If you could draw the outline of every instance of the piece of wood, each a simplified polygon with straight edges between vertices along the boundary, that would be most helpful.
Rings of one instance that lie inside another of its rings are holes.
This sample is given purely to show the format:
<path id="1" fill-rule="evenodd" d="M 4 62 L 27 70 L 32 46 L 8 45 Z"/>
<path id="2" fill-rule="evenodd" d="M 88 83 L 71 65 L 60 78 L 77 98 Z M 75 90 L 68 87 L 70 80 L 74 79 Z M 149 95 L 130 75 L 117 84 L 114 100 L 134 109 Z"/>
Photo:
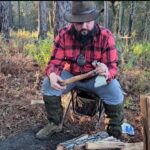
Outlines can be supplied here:
<path id="1" fill-rule="evenodd" d="M 92 71 L 79 75 L 77 75 L 62 81 L 62 82 L 59 83 L 63 86 L 73 83 L 77 81 L 79 81 L 83 79 L 85 79 L 92 76 L 96 75 L 96 70 L 92 70 Z"/>
<path id="2" fill-rule="evenodd" d="M 58 144 L 56 150 L 66 150 L 70 149 L 74 147 L 75 143 L 79 143 L 79 142 L 88 138 L 88 134 L 83 134 L 85 135 L 82 135 L 79 137 L 66 141 L 62 143 Z"/>
<path id="3" fill-rule="evenodd" d="M 150 150 L 150 95 L 148 94 L 144 94 L 146 95 L 140 95 L 140 102 L 141 112 L 143 124 L 144 132 L 144 150 Z"/>
<path id="4" fill-rule="evenodd" d="M 120 148 L 120 149 L 124 147 L 126 145 L 122 142 L 118 142 L 108 141 L 99 141 L 101 142 L 97 142 L 91 143 L 92 142 L 86 143 L 86 146 L 85 146 L 87 150 L 93 150 L 97 149 L 101 150 L 106 149 L 111 149 Z"/>
<path id="5" fill-rule="evenodd" d="M 86 143 L 86 149 L 88 150 L 92 150 L 99 149 L 97 150 L 110 149 L 114 149 L 118 148 L 122 150 L 143 150 L 143 142 L 133 143 L 126 143 L 120 142 L 106 141 L 102 141 L 100 142 L 90 143 Z"/>
<path id="6" fill-rule="evenodd" d="M 44 101 L 42 100 L 31 100 L 31 105 L 40 104 L 44 104 Z"/>
<path id="7" fill-rule="evenodd" d="M 142 142 L 138 142 L 136 143 L 125 143 L 125 147 L 121 150 L 144 150 L 143 147 L 144 147 L 144 143 Z"/>
<path id="8" fill-rule="evenodd" d="M 148 142 L 148 150 L 150 150 L 150 97 L 147 97 L 147 101 L 148 115 L 148 130 L 147 128 L 148 132 L 147 136 L 148 135 L 147 139 L 148 138 L 147 140 Z"/>
<path id="9" fill-rule="evenodd" d="M 62 145 L 58 145 L 56 149 L 57 150 L 65 150 L 64 146 Z"/>

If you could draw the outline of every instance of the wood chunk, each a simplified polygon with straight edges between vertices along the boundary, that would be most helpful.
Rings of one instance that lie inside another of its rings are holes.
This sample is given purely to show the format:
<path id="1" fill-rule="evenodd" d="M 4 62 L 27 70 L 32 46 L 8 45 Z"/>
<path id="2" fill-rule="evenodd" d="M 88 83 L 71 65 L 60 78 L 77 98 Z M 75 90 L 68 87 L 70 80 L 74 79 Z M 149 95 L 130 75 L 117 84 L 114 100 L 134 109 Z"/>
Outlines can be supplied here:
<path id="1" fill-rule="evenodd" d="M 126 145 L 122 142 L 118 142 L 108 141 L 99 141 L 101 142 L 90 143 L 86 143 L 86 149 L 89 150 L 93 150 L 97 149 L 101 150 L 106 149 L 111 149 L 120 148 L 120 149 L 124 147 Z"/>
<path id="2" fill-rule="evenodd" d="M 92 150 L 99 149 L 97 150 L 110 149 L 114 149 L 118 148 L 122 150 L 143 150 L 143 142 L 135 143 L 125 143 L 121 142 L 105 141 L 100 141 L 102 142 L 90 143 L 86 143 L 86 149 L 88 150 Z"/>
<path id="3" fill-rule="evenodd" d="M 146 94 L 144 95 L 140 95 L 140 103 L 142 118 L 143 122 L 144 134 L 144 150 L 150 150 L 150 94 Z"/>

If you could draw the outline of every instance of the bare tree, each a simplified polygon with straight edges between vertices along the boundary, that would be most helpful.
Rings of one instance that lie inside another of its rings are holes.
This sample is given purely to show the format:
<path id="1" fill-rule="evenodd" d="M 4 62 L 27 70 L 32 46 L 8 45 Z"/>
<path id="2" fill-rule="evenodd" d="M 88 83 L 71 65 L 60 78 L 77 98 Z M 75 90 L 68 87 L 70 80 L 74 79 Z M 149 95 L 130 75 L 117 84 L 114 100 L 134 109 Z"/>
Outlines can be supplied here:
<path id="1" fill-rule="evenodd" d="M 145 6 L 144 4 L 145 8 L 145 12 L 141 20 L 142 20 L 142 26 L 143 32 L 141 29 L 141 35 L 142 33 L 141 38 L 143 35 L 143 40 L 149 40 L 150 38 L 150 29 L 149 31 L 150 27 L 150 17 L 149 12 L 150 14 L 149 10 L 150 6 L 149 1 L 145 1 Z"/>
<path id="2" fill-rule="evenodd" d="M 65 11 L 69 11 L 71 6 L 71 1 L 56 1 L 56 5 L 55 16 L 55 23 L 54 32 L 54 36 L 57 34 L 60 29 L 68 24 L 69 23 L 64 20 L 64 15 Z"/>
<path id="3" fill-rule="evenodd" d="M 38 30 L 38 37 L 43 39 L 47 38 L 47 9 L 46 5 L 47 7 L 46 1 L 39 1 L 39 15 Z"/>
<path id="4" fill-rule="evenodd" d="M 22 2 L 18 1 L 18 19 L 19 25 L 18 25 L 20 29 L 21 25 L 21 20 L 20 7 L 20 3 Z"/>
<path id="5" fill-rule="evenodd" d="M 9 21 L 9 2 L 7 1 L 1 1 L 0 4 L 0 31 L 2 35 L 3 38 L 7 40 L 8 39 L 10 38 Z"/>
<path id="6" fill-rule="evenodd" d="M 136 1 L 131 1 L 131 11 L 129 16 L 129 20 L 128 33 L 128 37 L 130 37 L 132 32 L 132 27 L 135 17 L 135 13 Z M 128 41 L 128 44 L 130 44 L 130 38 Z"/>
<path id="7" fill-rule="evenodd" d="M 52 1 L 52 8 L 50 12 L 51 18 L 51 26 L 54 30 L 54 21 L 55 15 L 56 5 L 55 1 Z"/>
<path id="8" fill-rule="evenodd" d="M 9 13 L 9 22 L 11 28 L 13 24 L 13 14 L 11 1 L 8 1 Z"/>
<path id="9" fill-rule="evenodd" d="M 120 1 L 119 12 L 119 34 L 122 35 L 123 35 L 123 31 L 124 17 L 124 12 L 123 1 Z"/>
<path id="10" fill-rule="evenodd" d="M 104 27 L 108 28 L 108 24 L 109 22 L 108 23 L 109 17 L 109 7 L 108 3 L 110 3 L 108 1 L 104 1 Z"/>

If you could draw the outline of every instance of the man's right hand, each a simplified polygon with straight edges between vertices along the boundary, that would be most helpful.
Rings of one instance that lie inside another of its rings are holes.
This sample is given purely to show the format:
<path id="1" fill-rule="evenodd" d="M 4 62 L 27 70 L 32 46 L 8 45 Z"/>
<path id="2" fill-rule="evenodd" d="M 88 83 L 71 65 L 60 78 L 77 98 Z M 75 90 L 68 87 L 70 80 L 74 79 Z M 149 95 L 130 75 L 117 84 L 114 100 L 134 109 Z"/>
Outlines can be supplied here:
<path id="1" fill-rule="evenodd" d="M 66 89 L 66 86 L 62 86 L 58 83 L 61 82 L 63 81 L 60 76 L 57 75 L 53 72 L 52 72 L 49 77 L 51 85 L 52 88 L 58 90 L 62 90 Z"/>

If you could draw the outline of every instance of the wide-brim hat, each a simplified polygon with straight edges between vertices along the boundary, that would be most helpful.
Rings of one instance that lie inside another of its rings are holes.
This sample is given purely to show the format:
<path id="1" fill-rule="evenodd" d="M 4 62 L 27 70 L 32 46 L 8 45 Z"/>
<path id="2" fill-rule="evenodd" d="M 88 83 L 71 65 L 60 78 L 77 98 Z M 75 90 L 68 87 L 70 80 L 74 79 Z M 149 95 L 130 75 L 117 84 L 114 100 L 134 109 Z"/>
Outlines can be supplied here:
<path id="1" fill-rule="evenodd" d="M 96 9 L 95 3 L 91 1 L 73 1 L 72 4 L 72 8 L 71 12 L 67 14 L 66 12 L 64 15 L 64 19 L 69 22 L 87 22 L 92 21 L 97 19 L 100 14 L 100 11 Z"/>

